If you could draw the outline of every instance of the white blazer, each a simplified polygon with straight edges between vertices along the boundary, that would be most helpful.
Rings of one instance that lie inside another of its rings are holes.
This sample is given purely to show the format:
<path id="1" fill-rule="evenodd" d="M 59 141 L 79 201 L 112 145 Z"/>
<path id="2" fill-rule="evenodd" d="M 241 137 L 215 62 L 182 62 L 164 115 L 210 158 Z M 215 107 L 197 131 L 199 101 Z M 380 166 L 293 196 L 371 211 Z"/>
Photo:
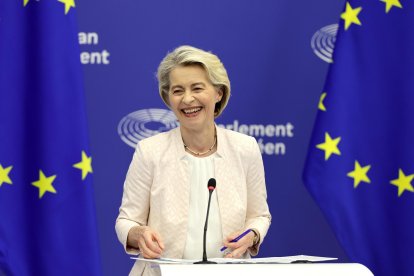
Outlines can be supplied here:
<path id="1" fill-rule="evenodd" d="M 164 242 L 165 248 L 162 256 L 170 258 L 182 258 L 185 246 L 187 232 L 190 194 L 190 182 L 186 154 L 179 127 L 170 131 L 158 134 L 139 142 L 137 146 L 125 180 L 122 202 L 115 227 L 119 239 L 128 254 L 139 253 L 126 247 L 127 234 L 131 228 L 138 225 L 147 225 L 159 232 Z M 216 190 L 221 218 L 223 239 L 234 231 L 255 228 L 260 234 L 260 242 L 258 246 L 249 250 L 251 255 L 256 255 L 260 244 L 266 235 L 271 222 L 271 217 L 266 200 L 267 197 L 262 157 L 256 140 L 252 137 L 233 131 L 217 127 L 217 151 L 214 160 L 214 166 L 217 185 Z"/>

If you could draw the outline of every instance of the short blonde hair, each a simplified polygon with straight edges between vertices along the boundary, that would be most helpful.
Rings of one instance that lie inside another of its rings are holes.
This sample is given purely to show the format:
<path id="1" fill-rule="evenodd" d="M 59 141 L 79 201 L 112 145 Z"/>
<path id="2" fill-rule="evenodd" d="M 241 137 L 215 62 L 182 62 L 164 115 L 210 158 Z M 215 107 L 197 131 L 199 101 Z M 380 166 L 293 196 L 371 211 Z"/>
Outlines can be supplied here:
<path id="1" fill-rule="evenodd" d="M 209 79 L 215 88 L 222 92 L 222 97 L 215 107 L 215 118 L 217 118 L 224 110 L 228 102 L 230 95 L 230 83 L 227 72 L 219 58 L 215 55 L 209 52 L 190 46 L 183 45 L 177 48 L 167 54 L 160 64 L 158 68 L 157 76 L 159 84 L 159 93 L 162 99 L 169 108 L 170 106 L 168 98 L 168 93 L 170 86 L 170 81 L 169 76 L 172 70 L 179 66 L 199 65 L 203 67 L 205 70 Z"/>

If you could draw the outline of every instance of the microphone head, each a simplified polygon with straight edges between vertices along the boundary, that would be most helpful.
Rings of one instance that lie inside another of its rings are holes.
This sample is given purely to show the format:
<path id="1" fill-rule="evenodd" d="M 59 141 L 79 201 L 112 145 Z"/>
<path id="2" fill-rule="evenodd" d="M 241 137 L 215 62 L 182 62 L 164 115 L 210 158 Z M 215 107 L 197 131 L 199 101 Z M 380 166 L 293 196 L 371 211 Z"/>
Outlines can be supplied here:
<path id="1" fill-rule="evenodd" d="M 211 192 L 212 191 L 216 188 L 216 180 L 214 178 L 210 178 L 208 182 L 208 188 Z"/>

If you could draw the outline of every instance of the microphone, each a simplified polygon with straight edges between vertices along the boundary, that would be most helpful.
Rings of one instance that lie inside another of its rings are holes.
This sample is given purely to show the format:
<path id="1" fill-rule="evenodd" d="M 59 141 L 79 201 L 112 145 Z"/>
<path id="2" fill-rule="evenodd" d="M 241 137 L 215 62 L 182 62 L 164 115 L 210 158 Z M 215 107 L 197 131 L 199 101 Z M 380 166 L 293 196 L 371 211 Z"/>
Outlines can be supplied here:
<path id="1" fill-rule="evenodd" d="M 209 261 L 207 260 L 206 245 L 206 237 L 208 224 L 209 212 L 210 206 L 211 196 L 216 187 L 216 181 L 214 178 L 210 178 L 207 185 L 208 186 L 209 194 L 208 204 L 207 209 L 207 213 L 204 227 L 203 244 L 203 257 L 202 261 L 196 262 L 193 264 L 216 264 L 216 262 Z"/>

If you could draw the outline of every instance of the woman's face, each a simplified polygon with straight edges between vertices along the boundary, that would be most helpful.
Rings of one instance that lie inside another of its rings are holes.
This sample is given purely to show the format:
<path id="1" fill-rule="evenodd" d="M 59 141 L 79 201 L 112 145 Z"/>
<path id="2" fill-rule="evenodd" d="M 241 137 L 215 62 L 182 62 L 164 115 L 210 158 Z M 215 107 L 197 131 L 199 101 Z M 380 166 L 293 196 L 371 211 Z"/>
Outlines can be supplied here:
<path id="1" fill-rule="evenodd" d="M 221 100 L 222 92 L 217 90 L 208 79 L 207 74 L 203 67 L 196 65 L 192 65 L 188 66 L 181 66 L 177 67 L 171 71 L 169 76 L 170 82 L 169 97 L 169 101 L 172 111 L 174 112 L 180 123 L 181 127 L 187 128 L 193 130 L 202 130 L 211 126 L 214 121 L 214 114 L 215 104 Z"/>

